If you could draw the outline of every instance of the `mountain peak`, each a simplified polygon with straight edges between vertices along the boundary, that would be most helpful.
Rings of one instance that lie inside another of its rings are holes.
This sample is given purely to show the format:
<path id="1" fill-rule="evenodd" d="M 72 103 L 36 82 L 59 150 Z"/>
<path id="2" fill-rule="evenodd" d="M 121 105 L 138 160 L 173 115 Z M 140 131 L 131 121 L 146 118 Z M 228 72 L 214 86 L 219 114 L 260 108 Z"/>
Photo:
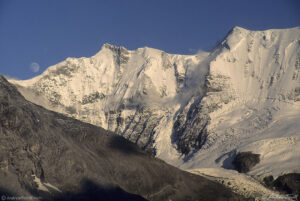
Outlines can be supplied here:
<path id="1" fill-rule="evenodd" d="M 106 43 L 102 45 L 101 50 L 104 49 L 108 49 L 114 51 L 118 49 L 123 50 L 128 50 L 126 48 L 122 46 L 118 46 L 107 43 Z"/>
<path id="2" fill-rule="evenodd" d="M 242 27 L 239 26 L 235 26 L 230 30 L 235 31 L 241 32 L 250 31 Z"/>

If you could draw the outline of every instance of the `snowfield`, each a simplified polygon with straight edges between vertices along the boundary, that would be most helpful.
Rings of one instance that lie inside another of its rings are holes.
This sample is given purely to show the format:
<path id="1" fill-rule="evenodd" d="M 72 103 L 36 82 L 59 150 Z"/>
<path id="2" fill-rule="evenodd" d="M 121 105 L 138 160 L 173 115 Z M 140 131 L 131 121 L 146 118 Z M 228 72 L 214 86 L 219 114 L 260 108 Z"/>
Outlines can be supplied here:
<path id="1" fill-rule="evenodd" d="M 268 175 L 276 176 L 289 172 L 300 172 L 300 28 L 265 30 L 267 31 L 251 31 L 235 26 L 214 50 L 194 55 L 177 55 L 146 47 L 132 50 L 105 44 L 98 53 L 90 58 L 69 58 L 58 64 L 50 67 L 42 74 L 29 80 L 9 80 L 15 84 L 26 99 L 50 109 L 115 132 L 134 142 L 169 163 L 186 170 L 199 169 L 201 173 L 209 171 L 212 176 L 230 173 L 229 178 L 236 178 L 237 174 L 225 169 L 232 169 L 232 160 L 238 152 L 251 151 L 260 155 L 260 162 L 248 174 L 260 179 Z M 270 191 L 260 187 L 254 191 L 262 194 Z M 242 179 L 241 181 L 253 182 L 252 180 Z M 249 176 L 239 175 L 239 179 Z M 256 187 L 252 182 L 250 186 Z M 214 168 L 212 172 L 208 168 Z"/>

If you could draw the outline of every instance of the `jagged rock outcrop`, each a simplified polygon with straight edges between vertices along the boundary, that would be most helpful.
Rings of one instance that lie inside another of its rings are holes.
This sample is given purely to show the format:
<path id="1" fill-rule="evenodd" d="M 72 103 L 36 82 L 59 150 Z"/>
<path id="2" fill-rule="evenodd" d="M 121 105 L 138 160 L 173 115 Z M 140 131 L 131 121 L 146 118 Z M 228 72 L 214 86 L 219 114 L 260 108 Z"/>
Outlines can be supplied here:
<path id="1" fill-rule="evenodd" d="M 268 176 L 264 178 L 264 183 L 270 188 L 276 189 L 277 190 L 282 193 L 288 194 L 288 196 L 294 200 L 299 200 L 300 186 L 300 174 L 298 173 L 289 173 L 281 175 L 274 180 L 273 176 Z"/>
<path id="2" fill-rule="evenodd" d="M 238 172 L 245 173 L 249 172 L 254 166 L 260 162 L 260 156 L 259 154 L 255 154 L 251 152 L 241 152 L 237 154 L 232 162 Z"/>

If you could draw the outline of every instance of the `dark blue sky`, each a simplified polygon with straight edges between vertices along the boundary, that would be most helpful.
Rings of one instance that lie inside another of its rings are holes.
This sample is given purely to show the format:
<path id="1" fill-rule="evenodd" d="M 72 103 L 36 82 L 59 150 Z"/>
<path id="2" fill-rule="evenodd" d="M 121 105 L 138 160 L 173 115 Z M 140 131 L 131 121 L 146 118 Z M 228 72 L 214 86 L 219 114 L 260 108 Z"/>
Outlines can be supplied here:
<path id="1" fill-rule="evenodd" d="M 221 40 L 232 27 L 236 25 L 253 30 L 260 30 L 274 28 L 287 28 L 300 26 L 300 0 L 294 0 L 25 0 L 0 0 L 0 73 L 22 79 L 27 79 L 39 74 L 48 67 L 57 63 L 68 57 L 90 57 L 98 51 L 105 42 L 120 46 L 124 46 L 128 49 L 135 49 L 140 47 L 147 46 L 163 50 L 170 53 L 191 54 L 200 49 L 207 50 L 213 47 L 217 41 Z M 37 67 L 40 66 L 39 72 Z"/>

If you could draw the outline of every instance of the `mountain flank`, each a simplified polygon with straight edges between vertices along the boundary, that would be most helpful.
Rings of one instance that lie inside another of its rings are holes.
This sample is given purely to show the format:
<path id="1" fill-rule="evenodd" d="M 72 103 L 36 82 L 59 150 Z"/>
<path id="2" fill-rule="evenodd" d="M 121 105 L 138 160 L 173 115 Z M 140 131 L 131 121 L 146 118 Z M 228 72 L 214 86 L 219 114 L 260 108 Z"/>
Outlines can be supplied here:
<path id="1" fill-rule="evenodd" d="M 120 136 L 96 126 L 73 119 L 61 114 L 47 110 L 26 100 L 10 82 L 0 75 L 0 192 L 2 196 L 32 196 L 46 200 L 194 200 L 245 200 L 220 184 L 213 182 L 202 177 L 185 172 L 173 167 L 145 152 L 133 143 Z"/>

